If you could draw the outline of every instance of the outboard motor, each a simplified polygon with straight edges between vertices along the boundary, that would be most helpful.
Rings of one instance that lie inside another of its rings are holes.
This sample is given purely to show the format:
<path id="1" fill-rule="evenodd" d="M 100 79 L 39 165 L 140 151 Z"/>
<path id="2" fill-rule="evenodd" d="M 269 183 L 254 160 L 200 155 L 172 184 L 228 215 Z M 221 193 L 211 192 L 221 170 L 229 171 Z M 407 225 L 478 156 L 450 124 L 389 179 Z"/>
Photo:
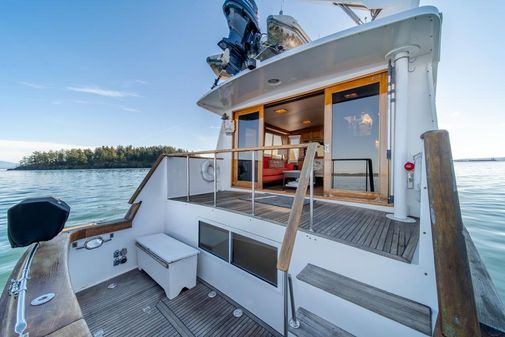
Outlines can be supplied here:
<path id="1" fill-rule="evenodd" d="M 49 241 L 61 232 L 68 218 L 70 211 L 69 205 L 62 201 L 51 197 L 43 198 L 30 198 L 22 201 L 8 210 L 8 237 L 11 247 L 24 247 L 36 242 L 45 241 Z"/>
<path id="2" fill-rule="evenodd" d="M 258 9 L 254 0 L 226 0 L 223 5 L 223 11 L 227 19 L 229 30 L 229 36 L 221 40 L 217 45 L 224 51 L 222 55 L 209 56 L 207 61 L 216 73 L 219 72 L 217 76 L 226 77 L 233 76 L 245 68 L 252 69 L 256 68 L 256 60 L 253 58 L 259 53 L 261 46 L 260 42 L 261 36 L 258 20 Z"/>

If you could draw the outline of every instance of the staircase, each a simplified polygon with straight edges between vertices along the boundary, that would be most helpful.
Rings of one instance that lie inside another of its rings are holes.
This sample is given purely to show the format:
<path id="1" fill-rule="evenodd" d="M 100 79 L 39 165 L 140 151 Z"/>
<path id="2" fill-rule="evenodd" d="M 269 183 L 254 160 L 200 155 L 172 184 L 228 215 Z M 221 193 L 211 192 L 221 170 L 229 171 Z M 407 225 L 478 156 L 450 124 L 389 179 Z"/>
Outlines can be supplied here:
<path id="1" fill-rule="evenodd" d="M 417 331 L 425 335 L 432 336 L 431 309 L 424 305 L 366 284 L 312 264 L 307 264 L 304 268 L 296 277 L 302 284 L 309 285 L 341 299 L 359 306 L 361 310 L 365 310 L 381 316 L 384 320 L 391 320 L 404 326 Z M 300 328 L 290 328 L 290 333 L 298 337 L 313 336 L 337 336 L 348 337 L 353 335 L 300 306 L 297 311 L 297 317 L 300 323 Z M 362 322 L 366 324 L 370 322 Z"/>

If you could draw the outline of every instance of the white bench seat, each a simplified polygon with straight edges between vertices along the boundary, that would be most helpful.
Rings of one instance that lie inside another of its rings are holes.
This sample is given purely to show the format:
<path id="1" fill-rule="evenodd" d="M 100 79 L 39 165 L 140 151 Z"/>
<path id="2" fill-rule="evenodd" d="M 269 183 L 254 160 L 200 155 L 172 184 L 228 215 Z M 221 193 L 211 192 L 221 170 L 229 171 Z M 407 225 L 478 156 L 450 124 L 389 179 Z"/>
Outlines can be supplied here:
<path id="1" fill-rule="evenodd" d="M 171 237 L 162 233 L 144 236 L 137 238 L 136 243 L 139 269 L 143 270 L 153 278 L 164 290 L 169 299 L 175 298 L 184 287 L 190 289 L 196 286 L 197 258 L 198 250 Z"/>

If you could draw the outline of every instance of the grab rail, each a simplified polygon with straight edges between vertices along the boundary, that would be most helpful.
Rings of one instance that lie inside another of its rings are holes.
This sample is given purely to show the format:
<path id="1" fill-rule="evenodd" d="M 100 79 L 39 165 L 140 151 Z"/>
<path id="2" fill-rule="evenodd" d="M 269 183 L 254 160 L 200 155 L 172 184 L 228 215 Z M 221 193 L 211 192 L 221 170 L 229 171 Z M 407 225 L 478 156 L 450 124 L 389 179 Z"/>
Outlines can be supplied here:
<path id="1" fill-rule="evenodd" d="M 24 333 L 27 326 L 25 315 L 25 296 L 27 289 L 27 282 L 29 278 L 30 267 L 34 257 L 40 243 L 36 243 L 31 249 L 30 253 L 23 267 L 20 279 L 16 280 L 12 280 L 9 291 L 9 295 L 17 297 L 17 305 L 16 318 L 15 331 L 20 337 L 28 335 Z"/>
<path id="2" fill-rule="evenodd" d="M 444 130 L 427 131 L 421 136 L 424 142 L 430 213 L 432 229 L 435 266 L 437 274 L 436 278 L 439 312 L 434 336 L 443 336 L 480 337 L 481 333 L 477 313 L 469 262 L 463 230 L 463 225 L 460 208 L 453 165 L 451 149 L 448 132 Z"/>

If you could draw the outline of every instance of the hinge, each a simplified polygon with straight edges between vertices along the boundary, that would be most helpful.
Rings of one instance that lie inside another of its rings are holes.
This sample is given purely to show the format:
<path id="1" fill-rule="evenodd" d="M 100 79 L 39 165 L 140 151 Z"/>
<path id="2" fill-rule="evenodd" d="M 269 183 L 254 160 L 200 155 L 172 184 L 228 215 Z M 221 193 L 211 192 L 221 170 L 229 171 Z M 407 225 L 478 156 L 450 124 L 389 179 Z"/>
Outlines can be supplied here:
<path id="1" fill-rule="evenodd" d="M 387 160 L 391 160 L 391 150 L 389 149 L 387 150 L 386 151 L 386 156 Z"/>
<path id="2" fill-rule="evenodd" d="M 388 203 L 393 204 L 394 202 L 394 195 L 389 195 L 388 198 Z"/>

